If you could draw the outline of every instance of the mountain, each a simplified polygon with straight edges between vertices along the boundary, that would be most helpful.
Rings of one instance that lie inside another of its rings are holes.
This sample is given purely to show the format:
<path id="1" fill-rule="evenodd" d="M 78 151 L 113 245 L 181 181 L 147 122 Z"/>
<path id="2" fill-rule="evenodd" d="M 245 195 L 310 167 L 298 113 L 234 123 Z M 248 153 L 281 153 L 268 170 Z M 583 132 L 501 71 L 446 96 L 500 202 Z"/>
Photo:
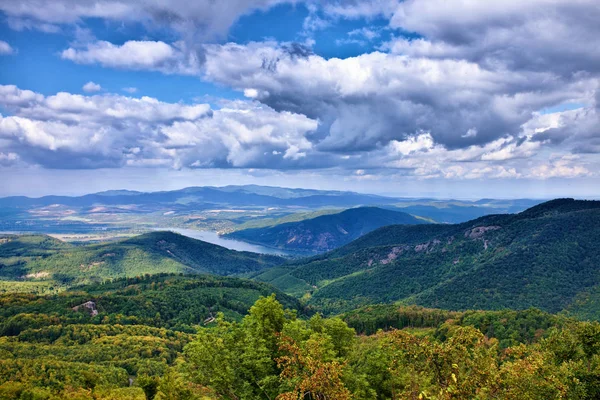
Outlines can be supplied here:
<path id="1" fill-rule="evenodd" d="M 319 216 L 315 218 L 281 224 L 270 227 L 240 230 L 229 234 L 227 236 L 246 241 L 258 243 L 267 246 L 293 251 L 307 253 L 314 253 L 323 252 L 334 249 L 348 243 L 357 238 L 382 226 L 397 224 L 423 224 L 424 220 L 405 213 L 373 207 L 360 207 L 346 210 L 339 213 Z"/>
<path id="2" fill-rule="evenodd" d="M 475 201 L 440 200 L 430 199 L 423 199 L 421 200 L 404 200 L 391 206 L 384 206 L 386 208 L 407 213 L 429 219 L 439 223 L 461 223 L 487 215 L 495 214 L 520 212 L 541 203 L 543 201 L 528 199 L 502 200 L 490 199 L 483 199 Z"/>
<path id="3" fill-rule="evenodd" d="M 285 260 L 279 257 L 246 252 L 239 252 L 170 232 L 153 232 L 122 241 L 97 245 L 74 246 L 43 235 L 27 235 L 23 236 L 9 235 L 0 236 L 0 279 L 17 281 L 21 283 L 48 281 L 63 285 L 70 285 L 93 282 L 100 282 L 108 278 L 130 277 L 158 273 L 208 273 L 220 275 L 230 275 L 257 271 L 283 263 Z"/>
<path id="4" fill-rule="evenodd" d="M 16 196 L 0 198 L 0 208 L 20 208 L 49 206 L 58 204 L 73 207 L 90 207 L 100 205 L 142 205 L 175 204 L 183 205 L 190 204 L 218 204 L 234 206 L 293 206 L 302 207 L 341 206 L 345 207 L 366 204 L 390 204 L 397 200 L 392 198 L 351 192 L 310 190 L 304 189 L 294 189 L 250 185 L 244 186 L 209 187 L 190 187 L 178 190 L 153 192 L 148 193 L 123 190 L 108 191 L 80 196 L 46 196 L 38 198 L 31 198 L 23 196 Z"/>
<path id="5" fill-rule="evenodd" d="M 249 185 L 216 187 L 190 187 L 178 190 L 153 192 L 142 192 L 127 190 L 112 190 L 79 196 L 46 196 L 38 198 L 19 196 L 0 198 L 0 232 L 59 234 L 69 240 L 78 241 L 77 236 L 85 235 L 88 241 L 104 241 L 125 235 L 172 228 L 181 228 L 217 232 L 221 234 L 253 228 L 261 228 L 285 222 L 294 222 L 328 214 L 338 213 L 344 209 L 371 206 L 406 213 L 440 223 L 458 223 L 485 215 L 521 211 L 537 203 L 537 200 L 501 200 L 485 199 L 481 201 L 455 200 L 443 200 L 427 198 L 397 198 L 343 191 L 320 190 Z"/>
<path id="6" fill-rule="evenodd" d="M 487 216 L 461 224 L 394 225 L 380 228 L 334 251 L 289 265 L 275 268 L 256 275 L 255 279 L 272 283 L 289 293 L 307 296 L 310 304 L 327 312 L 339 312 L 367 304 L 397 302 L 453 310 L 478 309 L 521 309 L 536 307 L 549 312 L 557 312 L 568 308 L 570 313 L 576 314 L 598 300 L 600 276 L 600 202 L 560 199 L 540 204 L 518 214 Z"/>

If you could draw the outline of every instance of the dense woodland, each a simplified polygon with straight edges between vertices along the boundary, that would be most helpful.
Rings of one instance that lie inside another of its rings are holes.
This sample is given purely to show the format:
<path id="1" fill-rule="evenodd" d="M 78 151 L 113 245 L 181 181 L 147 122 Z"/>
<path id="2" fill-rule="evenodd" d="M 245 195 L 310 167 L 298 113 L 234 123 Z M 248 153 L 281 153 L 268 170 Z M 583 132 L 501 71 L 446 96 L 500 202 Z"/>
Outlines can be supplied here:
<path id="1" fill-rule="evenodd" d="M 596 399 L 600 394 L 600 324 L 558 317 L 535 310 L 522 311 L 457 313 L 413 307 L 404 308 L 380 307 L 367 308 L 339 317 L 325 318 L 318 314 L 308 317 L 295 310 L 285 308 L 274 295 L 258 298 L 245 317 L 235 320 L 218 311 L 211 323 L 198 325 L 195 333 L 184 332 L 172 321 L 159 322 L 142 319 L 130 325 L 106 318 L 106 311 L 101 312 L 98 320 L 90 320 L 87 311 L 65 311 L 61 314 L 33 312 L 26 317 L 17 311 L 37 301 L 12 294 L 3 296 L 3 309 L 21 316 L 19 329 L 4 328 L 0 340 L 0 399 L 13 399 L 341 399 Z M 164 283 L 181 277 L 161 277 L 157 283 Z M 55 319 L 54 324 L 39 324 L 42 318 Z M 151 325 L 165 324 L 174 328 L 158 328 Z M 370 331 L 383 323 L 387 329 Z M 141 285 L 153 285 L 146 277 Z M 82 316 L 67 318 L 68 313 Z M 142 282 L 130 282 L 134 287 Z"/>

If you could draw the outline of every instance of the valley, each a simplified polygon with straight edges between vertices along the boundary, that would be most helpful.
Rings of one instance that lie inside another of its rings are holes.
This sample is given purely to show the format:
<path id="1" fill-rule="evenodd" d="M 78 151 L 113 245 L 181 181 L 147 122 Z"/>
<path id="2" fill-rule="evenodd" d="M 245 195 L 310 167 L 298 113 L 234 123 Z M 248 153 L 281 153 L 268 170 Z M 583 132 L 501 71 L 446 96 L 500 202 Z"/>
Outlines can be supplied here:
<path id="1" fill-rule="evenodd" d="M 600 391 L 597 381 L 600 335 L 599 202 L 559 199 L 532 206 L 518 213 L 499 212 L 456 224 L 402 212 L 406 208 L 382 206 L 313 209 L 247 219 L 249 210 L 220 207 L 232 229 L 219 236 L 215 231 L 150 223 L 143 228 L 81 233 L 0 234 L 0 398 L 13 399 L 227 399 L 299 398 L 306 389 L 336 399 L 380 399 L 421 398 L 442 399 L 547 398 L 594 399 Z"/>
<path id="2" fill-rule="evenodd" d="M 17 197 L 0 198 L 0 233 L 22 233 L 47 234 L 76 244 L 108 242 L 158 230 L 179 230 L 197 238 L 203 236 L 207 241 L 243 250 L 299 256 L 320 253 L 340 246 L 378 227 L 395 223 L 410 223 L 411 217 L 417 219 L 416 223 L 432 222 L 445 223 L 462 222 L 488 214 L 517 212 L 539 203 L 539 200 L 495 200 L 489 199 L 476 201 L 396 198 L 337 191 L 326 191 L 248 185 L 219 187 L 191 187 L 179 190 L 163 192 L 110 191 L 76 197 L 60 196 L 47 196 L 39 198 Z M 307 224 L 308 228 L 302 228 L 295 241 L 289 245 L 282 243 L 295 237 L 287 224 L 297 228 Z M 353 216 L 342 213 L 370 212 L 372 216 Z M 354 220 L 359 224 L 369 221 L 368 225 L 343 227 Z M 224 241 L 229 239 L 241 240 L 247 244 Z M 282 229 L 288 229 L 283 240 Z M 363 211 L 349 210 L 362 207 Z"/>

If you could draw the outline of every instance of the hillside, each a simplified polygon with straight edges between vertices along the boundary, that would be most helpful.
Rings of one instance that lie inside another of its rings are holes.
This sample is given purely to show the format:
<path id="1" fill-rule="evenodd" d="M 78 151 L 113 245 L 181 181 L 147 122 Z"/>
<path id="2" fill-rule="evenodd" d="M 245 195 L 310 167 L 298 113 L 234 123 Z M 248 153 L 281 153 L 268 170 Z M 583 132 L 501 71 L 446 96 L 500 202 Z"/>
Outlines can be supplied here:
<path id="1" fill-rule="evenodd" d="M 297 301 L 264 284 L 241 279 L 207 276 L 160 275 L 115 280 L 107 283 L 80 287 L 57 295 L 5 294 L 0 297 L 0 398 L 8 400 L 39 399 L 109 400 L 180 399 L 305 399 L 306 385 L 325 391 L 327 399 L 418 399 L 422 393 L 441 393 L 436 399 L 597 399 L 599 394 L 597 371 L 600 366 L 597 339 L 600 335 L 600 325 L 548 314 L 535 309 L 520 311 L 469 311 L 460 313 L 419 307 L 372 306 L 353 311 L 340 318 L 325 318 L 318 314 L 306 319 Z"/>
<path id="2" fill-rule="evenodd" d="M 596 288 L 600 283 L 600 202 L 560 199 L 538 205 L 519 214 L 486 216 L 466 223 L 454 225 L 438 225 L 390 226 L 381 228 L 329 253 L 299 262 L 295 265 L 273 269 L 257 275 L 256 279 L 271 282 L 289 293 L 310 296 L 309 304 L 328 312 L 341 312 L 364 304 L 398 302 L 452 310 L 479 309 L 523 309 L 535 307 L 552 313 L 568 308 L 573 315 L 592 312 L 579 309 L 597 301 Z"/>
<path id="3" fill-rule="evenodd" d="M 194 325 L 203 324 L 206 319 L 222 311 L 230 319 L 239 320 L 260 296 L 268 296 L 275 292 L 278 300 L 288 308 L 299 310 L 301 304 L 295 299 L 286 295 L 269 285 L 244 279 L 206 275 L 182 275 L 160 274 L 150 276 L 117 279 L 106 283 L 76 287 L 62 293 L 58 296 L 42 296 L 30 294 L 0 294 L 0 336 L 17 336 L 26 325 L 28 329 L 35 329 L 53 325 L 119 323 L 125 325 L 142 325 L 179 330 L 191 333 L 195 332 Z M 72 308 L 91 301 L 95 304 L 91 310 L 81 306 L 77 313 Z M 42 314 L 52 314 L 53 318 L 34 317 Z"/>
<path id="4" fill-rule="evenodd" d="M 38 288 L 43 282 L 47 282 L 70 286 L 83 283 L 100 282 L 109 278 L 131 277 L 145 274 L 166 273 L 207 273 L 221 275 L 229 275 L 252 272 L 283 263 L 284 259 L 274 256 L 235 251 L 170 232 L 153 232 L 122 241 L 96 245 L 74 246 L 43 235 L 29 235 L 25 236 L 7 235 L 0 237 L 0 279 L 7 281 L 16 281 L 18 285 L 28 284 Z"/>
<path id="5" fill-rule="evenodd" d="M 299 310 L 298 302 L 267 285 L 242 279 L 201 275 L 157 275 L 138 278 L 119 279 L 108 283 L 81 287 L 56 295 L 46 296 L 18 293 L 0 295 L 0 399 L 145 399 L 145 376 L 164 376 L 181 362 L 185 345 L 192 341 L 199 327 L 212 329 L 221 314 L 229 321 L 239 321 L 259 298 L 275 293 L 275 297 L 284 307 Z M 198 396 L 192 397 L 186 393 L 170 398 L 187 399 L 211 399 L 210 390 L 199 388 Z"/>
<path id="6" fill-rule="evenodd" d="M 246 241 L 253 242 L 272 247 L 306 253 L 316 253 L 328 251 L 344 245 L 361 236 L 383 226 L 397 224 L 421 224 L 426 222 L 409 214 L 373 207 L 360 207 L 346 210 L 338 213 L 319 216 L 315 218 L 294 222 L 290 222 L 268 227 L 242 230 L 231 233 L 227 236 Z"/>

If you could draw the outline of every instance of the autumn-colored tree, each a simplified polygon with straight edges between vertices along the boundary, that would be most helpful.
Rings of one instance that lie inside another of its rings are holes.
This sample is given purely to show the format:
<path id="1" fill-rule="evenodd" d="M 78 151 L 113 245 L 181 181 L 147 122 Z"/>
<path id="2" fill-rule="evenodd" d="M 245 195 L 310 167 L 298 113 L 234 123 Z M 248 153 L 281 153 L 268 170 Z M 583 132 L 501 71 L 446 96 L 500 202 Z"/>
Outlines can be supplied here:
<path id="1" fill-rule="evenodd" d="M 281 394 L 276 399 L 281 400 L 348 400 L 352 398 L 351 394 L 341 380 L 344 364 L 334 359 L 332 346 L 329 338 L 321 334 L 315 333 L 305 342 L 303 348 L 289 337 L 282 337 L 280 341 L 280 349 L 283 355 L 277 359 L 278 366 L 282 369 L 281 378 L 285 386 L 290 386 L 291 390 Z"/>

